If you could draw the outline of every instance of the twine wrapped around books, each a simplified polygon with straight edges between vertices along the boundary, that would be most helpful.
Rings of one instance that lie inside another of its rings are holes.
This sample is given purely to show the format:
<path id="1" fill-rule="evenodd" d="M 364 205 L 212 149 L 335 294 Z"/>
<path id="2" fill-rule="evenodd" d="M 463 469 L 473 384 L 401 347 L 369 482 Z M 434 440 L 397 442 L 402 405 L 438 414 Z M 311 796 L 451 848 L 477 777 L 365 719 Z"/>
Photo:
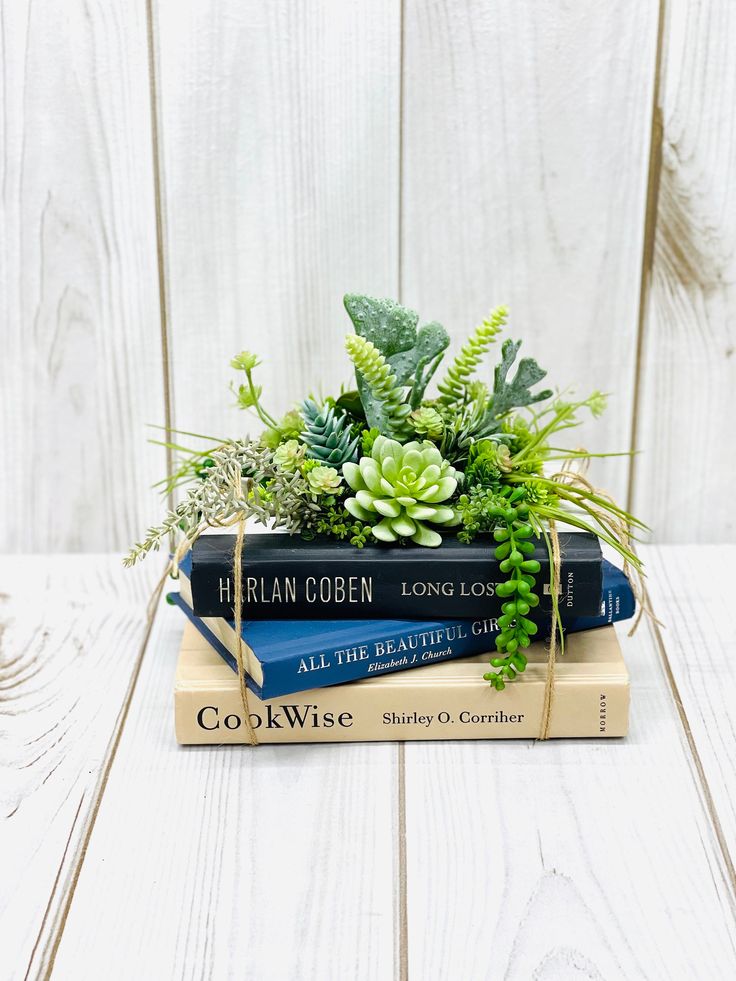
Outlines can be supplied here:
<path id="1" fill-rule="evenodd" d="M 245 518 L 241 512 L 233 555 L 233 571 L 235 600 L 234 613 L 234 623 L 236 638 L 236 658 L 241 699 L 244 713 L 244 719 L 249 741 L 252 746 L 259 745 L 256 732 L 250 720 L 250 714 L 248 692 L 244 665 L 242 631 L 243 586 L 242 579 L 242 557 L 245 533 Z"/>
<path id="2" fill-rule="evenodd" d="M 551 587 L 553 611 L 551 632 L 548 651 L 546 677 L 541 721 L 538 739 L 546 741 L 549 737 L 549 733 L 555 689 L 555 669 L 559 629 L 558 608 L 560 586 L 561 564 L 561 551 L 555 521 L 549 520 L 549 536 L 551 549 L 552 567 Z"/>
<path id="3" fill-rule="evenodd" d="M 548 651 L 544 697 L 539 736 L 540 741 L 548 739 L 555 688 L 555 668 L 560 630 L 558 611 L 558 601 L 560 590 L 561 551 L 555 522 L 549 519 L 549 536 L 551 549 L 552 569 L 551 587 L 553 608 L 552 627 Z M 606 491 L 593 485 L 585 476 L 589 460 L 571 458 L 551 479 L 560 483 L 579 488 L 591 494 L 615 503 Z M 637 612 L 627 636 L 632 636 L 637 629 L 643 615 L 654 622 L 659 623 L 652 610 L 640 574 L 624 556 L 623 561 L 623 571 L 633 591 Z M 629 525 L 623 517 L 617 518 L 610 512 L 590 502 L 590 509 L 593 516 L 617 542 L 630 549 L 632 545 Z"/>
<path id="4" fill-rule="evenodd" d="M 168 575 L 178 576 L 179 566 L 183 558 L 207 527 L 231 527 L 238 524 L 233 555 L 234 611 L 234 627 L 236 639 L 235 652 L 240 694 L 244 717 L 244 723 L 250 744 L 254 746 L 259 744 L 256 732 L 251 722 L 251 717 L 243 651 L 242 626 L 243 593 L 242 570 L 242 557 L 244 546 L 246 518 L 244 508 L 240 507 L 233 515 L 222 521 L 202 522 L 183 536 L 164 571 L 159 585 L 153 595 L 152 602 L 157 598 L 165 580 Z M 237 469 L 230 475 L 234 499 L 239 502 L 246 500 L 251 479 L 245 479 L 246 489 L 244 493 L 242 473 Z M 149 606 L 149 618 L 151 613 Z"/>
<path id="5" fill-rule="evenodd" d="M 233 555 L 235 655 L 245 725 L 250 744 L 254 746 L 259 744 L 256 732 L 250 720 L 250 711 L 243 651 L 242 628 L 243 589 L 242 574 L 242 559 L 245 535 L 245 508 L 239 507 L 236 512 L 224 520 L 203 522 L 183 536 L 152 595 L 151 603 L 155 603 L 168 574 L 176 576 L 181 559 L 194 544 L 206 527 L 231 527 L 238 524 Z M 547 665 L 543 703 L 538 740 L 548 740 L 555 693 L 555 668 L 559 642 L 561 638 L 558 607 L 561 575 L 561 548 L 555 522 L 549 519 L 549 543 L 551 559 L 551 584 L 553 609 L 552 626 L 547 654 Z M 652 611 L 639 574 L 624 557 L 623 571 L 634 593 L 637 611 L 629 636 L 635 632 L 643 615 L 659 624 Z M 607 492 L 594 486 L 585 476 L 579 460 L 571 459 L 551 479 L 570 486 L 580 488 L 596 496 L 613 500 Z M 631 547 L 630 529 L 623 517 L 617 519 L 608 511 L 591 504 L 591 513 L 607 532 L 627 548 Z M 250 482 L 237 470 L 232 473 L 233 496 L 238 502 L 246 500 Z M 149 605 L 149 619 L 153 613 Z"/>

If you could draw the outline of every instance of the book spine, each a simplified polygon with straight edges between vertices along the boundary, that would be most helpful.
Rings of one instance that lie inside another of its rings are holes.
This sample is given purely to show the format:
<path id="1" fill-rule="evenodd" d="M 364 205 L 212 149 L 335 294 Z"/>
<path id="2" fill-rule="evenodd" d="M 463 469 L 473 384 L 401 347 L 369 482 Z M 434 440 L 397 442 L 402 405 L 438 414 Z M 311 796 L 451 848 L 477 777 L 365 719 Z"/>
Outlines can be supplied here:
<path id="1" fill-rule="evenodd" d="M 314 688 L 344 683 L 391 672 L 406 670 L 451 659 L 481 654 L 493 650 L 499 628 L 496 617 L 485 617 L 481 619 L 418 623 L 410 629 L 396 631 L 369 642 L 357 636 L 349 647 L 294 650 L 294 657 L 264 665 L 263 696 L 270 698 Z M 596 616 L 581 618 L 563 617 L 564 632 L 576 632 L 603 626 L 630 616 L 628 598 L 633 595 L 625 579 L 605 589 L 600 611 Z M 543 614 L 536 617 L 540 638 L 550 631 L 551 618 Z M 230 629 L 231 647 L 234 642 L 234 633 Z"/>
<path id="2" fill-rule="evenodd" d="M 354 685 L 331 687 L 266 702 L 249 693 L 250 719 L 260 743 L 339 742 L 405 740 L 532 738 L 538 736 L 544 701 L 544 682 L 542 677 L 507 687 L 502 697 L 480 681 L 444 687 L 427 684 L 376 685 L 369 681 Z M 629 687 L 623 679 L 598 679 L 559 680 L 556 686 L 550 733 L 551 737 L 612 737 L 625 735 L 628 727 Z M 243 719 L 244 711 L 236 681 L 226 688 L 221 684 L 212 687 L 180 688 L 175 691 L 175 729 L 180 744 L 236 744 L 249 742 Z"/>
<path id="3" fill-rule="evenodd" d="M 249 620 L 390 618 L 395 619 L 439 619 L 499 617 L 504 600 L 496 594 L 496 587 L 507 578 L 487 551 L 480 557 L 449 560 L 428 554 L 426 562 L 406 561 L 396 556 L 357 562 L 344 554 L 328 561 L 273 555 L 266 557 L 253 551 L 244 559 L 242 616 Z M 598 548 L 572 549 L 562 560 L 560 607 L 565 616 L 597 615 L 601 599 L 601 558 Z M 193 609 L 197 616 L 233 618 L 234 592 L 230 554 L 223 549 L 194 562 L 191 574 Z M 542 547 L 535 556 L 542 566 L 537 579 L 542 611 L 550 611 L 548 554 Z"/>
<path id="4" fill-rule="evenodd" d="M 623 572 L 604 559 L 603 568 L 603 583 L 601 605 L 598 615 L 576 617 L 566 629 L 578 631 L 590 629 L 604 625 L 629 619 L 634 616 L 636 604 L 632 588 Z"/>

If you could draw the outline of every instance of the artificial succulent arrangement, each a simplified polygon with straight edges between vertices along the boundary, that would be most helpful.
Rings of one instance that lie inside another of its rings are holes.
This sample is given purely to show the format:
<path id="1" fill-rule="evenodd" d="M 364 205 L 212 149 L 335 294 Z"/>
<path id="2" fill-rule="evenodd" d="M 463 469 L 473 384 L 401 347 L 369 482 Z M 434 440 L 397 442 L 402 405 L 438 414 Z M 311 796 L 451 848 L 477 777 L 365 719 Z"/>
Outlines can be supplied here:
<path id="1" fill-rule="evenodd" d="M 355 387 L 319 401 L 308 397 L 278 420 L 267 411 L 254 377 L 259 361 L 255 355 L 243 351 L 230 362 L 243 379 L 234 389 L 240 408 L 254 411 L 264 428 L 259 437 L 207 442 L 200 450 L 165 443 L 183 455 L 180 466 L 163 484 L 164 492 L 185 484 L 185 498 L 133 548 L 125 561 L 129 566 L 179 534 L 191 542 L 204 527 L 230 525 L 244 517 L 304 537 L 329 536 L 361 548 L 371 541 L 435 548 L 450 534 L 469 544 L 479 534 L 488 534 L 506 580 L 496 586 L 504 601 L 492 670 L 483 676 L 498 691 L 526 668 L 525 650 L 538 630 L 527 614 L 540 602 L 534 539 L 543 538 L 551 555 L 550 527 L 557 521 L 594 534 L 621 554 L 627 571 L 641 572 L 640 563 L 630 544 L 634 531 L 646 527 L 572 469 L 571 464 L 601 455 L 557 447 L 556 435 L 577 425 L 584 411 L 597 417 L 605 408 L 606 396 L 596 391 L 583 400 L 567 399 L 539 386 L 546 374 L 532 357 L 518 358 L 521 341 L 504 340 L 492 375 L 480 373 L 483 361 L 507 322 L 507 308 L 498 307 L 478 326 L 445 370 L 433 395 L 428 390 L 449 346 L 449 335 L 438 322 L 418 326 L 418 314 L 390 300 L 348 294 L 343 301 L 356 331 L 344 343 L 355 372 Z"/>

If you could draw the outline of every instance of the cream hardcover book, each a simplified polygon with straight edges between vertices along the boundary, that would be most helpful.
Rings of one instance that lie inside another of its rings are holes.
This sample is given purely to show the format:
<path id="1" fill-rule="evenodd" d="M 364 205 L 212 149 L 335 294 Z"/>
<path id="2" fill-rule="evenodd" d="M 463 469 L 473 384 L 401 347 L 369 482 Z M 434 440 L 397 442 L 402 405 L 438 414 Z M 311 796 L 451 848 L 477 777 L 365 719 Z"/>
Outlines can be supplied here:
<path id="1" fill-rule="evenodd" d="M 543 643 L 528 648 L 529 663 L 524 676 L 501 692 L 495 692 L 481 676 L 488 670 L 488 655 L 446 661 L 419 668 L 262 701 L 252 691 L 248 694 L 251 722 L 260 743 L 339 742 L 352 741 L 537 738 L 540 728 L 548 660 Z M 628 730 L 629 678 L 614 628 L 609 626 L 568 636 L 564 655 L 557 658 L 549 735 L 553 737 L 621 737 Z M 177 742 L 184 744 L 249 743 L 237 676 L 190 622 L 186 624 L 180 649 L 175 684 L 175 722 Z"/>

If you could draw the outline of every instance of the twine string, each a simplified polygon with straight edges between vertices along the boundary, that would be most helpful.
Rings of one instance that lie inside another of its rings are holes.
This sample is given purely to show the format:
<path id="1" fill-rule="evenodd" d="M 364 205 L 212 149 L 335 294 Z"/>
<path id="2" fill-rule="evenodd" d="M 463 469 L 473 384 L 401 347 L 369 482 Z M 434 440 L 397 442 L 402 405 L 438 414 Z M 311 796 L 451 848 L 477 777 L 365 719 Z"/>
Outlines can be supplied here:
<path id="1" fill-rule="evenodd" d="M 233 555 L 233 572 L 235 597 L 234 616 L 234 625 L 236 637 L 235 653 L 238 671 L 239 686 L 244 715 L 246 729 L 250 744 L 254 746 L 258 744 L 256 732 L 251 722 L 248 693 L 244 664 L 242 632 L 242 614 L 243 594 L 242 571 L 242 558 L 245 534 L 245 517 L 241 514 L 237 531 L 236 540 Z"/>
<path id="2" fill-rule="evenodd" d="M 244 722 L 250 745 L 258 745 L 257 735 L 251 721 L 244 658 L 242 634 L 242 617 L 243 597 L 242 564 L 246 522 L 244 504 L 248 497 L 243 490 L 243 479 L 239 468 L 235 466 L 229 476 L 235 500 L 239 506 L 234 513 L 225 519 L 211 519 L 202 522 L 185 533 L 166 566 L 160 581 L 151 601 L 152 604 L 167 576 L 178 577 L 179 566 L 184 556 L 193 546 L 204 530 L 209 527 L 229 527 L 238 524 L 233 555 L 233 578 L 235 598 L 234 605 L 235 653 L 241 702 L 244 714 Z M 250 490 L 250 482 L 246 479 L 246 484 Z"/>
<path id="3" fill-rule="evenodd" d="M 555 690 L 555 669 L 557 652 L 559 624 L 558 619 L 558 610 L 561 570 L 561 551 L 555 521 L 549 520 L 549 535 L 552 557 L 552 579 L 551 583 L 552 597 L 552 626 L 548 651 L 546 677 L 541 721 L 538 739 L 543 740 L 548 740 Z"/>
<path id="4" fill-rule="evenodd" d="M 256 732 L 251 723 L 242 638 L 242 613 L 243 599 L 242 562 L 245 534 L 245 512 L 242 506 L 226 519 L 203 522 L 183 535 L 151 598 L 156 597 L 167 576 L 177 576 L 180 562 L 186 553 L 194 544 L 206 527 L 229 527 L 238 525 L 233 553 L 235 652 L 240 693 L 246 729 L 251 746 L 259 745 Z M 552 563 L 552 575 L 551 582 L 553 611 L 539 740 L 548 740 L 555 692 L 555 670 L 560 627 L 558 613 L 561 573 L 561 550 L 555 521 L 550 519 L 548 524 Z M 577 461 L 570 460 L 550 479 L 582 489 L 613 502 L 608 492 L 595 487 L 584 475 L 588 460 L 574 470 Z M 638 610 L 629 635 L 635 632 L 643 614 L 658 623 L 651 609 L 638 571 L 624 558 L 623 570 L 633 590 Z M 631 549 L 630 527 L 623 517 L 618 518 L 591 502 L 590 507 L 599 522 L 618 542 Z M 238 467 L 231 475 L 234 496 L 238 503 L 245 501 L 242 475 Z"/>

